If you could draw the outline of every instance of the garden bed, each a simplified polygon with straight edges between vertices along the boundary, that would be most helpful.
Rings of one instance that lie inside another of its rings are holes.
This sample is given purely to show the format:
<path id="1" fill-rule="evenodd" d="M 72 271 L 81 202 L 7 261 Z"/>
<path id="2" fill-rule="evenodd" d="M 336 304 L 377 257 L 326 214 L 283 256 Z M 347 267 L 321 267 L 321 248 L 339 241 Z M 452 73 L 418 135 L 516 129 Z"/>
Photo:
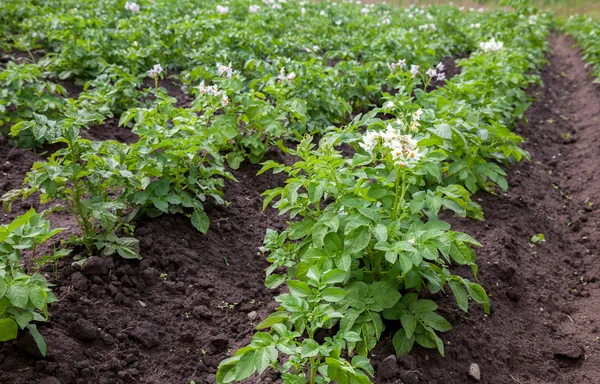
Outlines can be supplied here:
<path id="1" fill-rule="evenodd" d="M 452 297 L 439 297 L 440 311 L 455 327 L 442 337 L 446 345 L 446 358 L 417 346 L 411 355 L 395 360 L 390 333 L 385 331 L 382 343 L 371 353 L 378 383 L 468 383 L 471 363 L 479 365 L 482 383 L 597 383 L 595 368 L 600 366 L 598 337 L 600 297 L 598 289 L 600 274 L 598 229 L 600 185 L 596 170 L 600 160 L 598 123 L 600 90 L 588 80 L 578 52 L 569 48 L 573 41 L 561 36 L 552 36 L 551 43 L 556 52 L 549 56 L 550 63 L 542 72 L 545 88 L 533 88 L 530 94 L 538 99 L 526 114 L 529 125 L 521 124 L 516 132 L 526 138 L 525 147 L 532 155 L 532 163 L 523 162 L 509 171 L 510 192 L 494 195 L 479 193 L 474 198 L 484 209 L 485 223 L 445 216 L 454 228 L 473 236 L 485 246 L 477 251 L 480 282 L 492 296 L 492 315 L 486 316 L 480 308 L 473 307 L 467 316 L 458 310 Z M 190 383 L 214 383 L 218 363 L 247 342 L 255 325 L 277 306 L 272 299 L 279 291 L 264 288 L 265 257 L 259 251 L 266 228 L 284 229 L 286 219 L 270 208 L 263 212 L 260 192 L 282 184 L 286 178 L 268 173 L 255 177 L 260 166 L 245 165 L 233 174 L 240 183 L 227 183 L 224 192 L 230 207 L 207 206 L 212 225 L 207 235 L 197 232 L 185 216 L 166 216 L 138 224 L 135 235 L 140 241 L 143 261 L 130 261 L 117 258 L 94 259 L 83 268 L 61 260 L 54 289 L 60 301 L 51 307 L 51 321 L 39 327 L 48 345 L 48 355 L 42 359 L 28 336 L 0 348 L 0 383 Z M 37 157 L 30 152 L 10 148 L 3 142 L 0 152 L 3 176 L 0 193 L 20 187 L 23 177 Z M 128 141 L 128 135 L 99 127 L 99 133 L 89 132 L 90 137 Z M 1 217 L 2 224 L 29 208 L 28 202 L 16 204 L 11 215 Z M 75 227 L 56 212 L 51 223 L 59 227 Z M 277 382 L 276 375 L 248 378 L 247 383 Z M 547 242 L 530 245 L 532 235 L 543 233 Z M 278 153 L 270 154 L 280 161 L 286 160 Z"/>

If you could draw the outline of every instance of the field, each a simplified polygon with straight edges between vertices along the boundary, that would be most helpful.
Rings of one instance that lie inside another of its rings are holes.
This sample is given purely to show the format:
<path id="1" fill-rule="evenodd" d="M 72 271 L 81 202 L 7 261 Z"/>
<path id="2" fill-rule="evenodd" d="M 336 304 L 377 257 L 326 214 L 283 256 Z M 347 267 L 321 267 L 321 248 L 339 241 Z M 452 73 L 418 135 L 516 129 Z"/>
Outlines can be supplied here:
<path id="1" fill-rule="evenodd" d="M 594 6 L 518 0 L 471 5 L 338 2 L 246 1 L 34 1 L 0 0 L 0 195 L 6 211 L 0 220 L 0 383 L 245 383 L 324 384 L 600 383 L 600 236 L 600 178 L 600 22 L 589 17 Z M 570 15 L 581 8 L 590 14 Z"/>

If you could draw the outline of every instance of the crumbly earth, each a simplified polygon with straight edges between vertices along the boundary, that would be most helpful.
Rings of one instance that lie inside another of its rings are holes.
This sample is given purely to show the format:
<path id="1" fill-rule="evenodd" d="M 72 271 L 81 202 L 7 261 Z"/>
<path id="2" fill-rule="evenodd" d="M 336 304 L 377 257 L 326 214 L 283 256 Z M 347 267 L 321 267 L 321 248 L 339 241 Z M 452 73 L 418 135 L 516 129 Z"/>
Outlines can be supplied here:
<path id="1" fill-rule="evenodd" d="M 542 73 L 544 87 L 532 87 L 529 94 L 536 99 L 526 115 L 529 124 L 520 124 L 516 129 L 533 159 L 509 170 L 509 192 L 474 196 L 485 210 L 485 223 L 447 216 L 455 229 L 471 234 L 484 245 L 477 250 L 480 282 L 492 296 L 492 315 L 486 316 L 474 303 L 468 315 L 459 311 L 452 297 L 439 296 L 440 311 L 452 322 L 454 329 L 442 336 L 446 344 L 446 356 L 417 347 L 409 357 L 394 358 L 391 340 L 395 325 L 391 323 L 371 357 L 376 370 L 375 384 L 411 384 L 415 383 L 460 384 L 476 381 L 468 375 L 471 364 L 479 365 L 481 383 L 598 384 L 600 360 L 600 262 L 600 237 L 596 233 L 600 223 L 600 178 L 596 169 L 600 161 L 600 88 L 592 83 L 571 38 L 555 35 L 549 38 L 554 51 Z M 93 258 L 82 268 L 67 261 L 60 262 L 56 275 L 48 271 L 60 301 L 51 308 L 51 321 L 38 327 L 48 342 L 48 356 L 40 358 L 30 337 L 23 334 L 18 341 L 0 344 L 0 383 L 190 383 L 214 383 L 218 362 L 250 339 L 254 326 L 275 307 L 272 297 L 278 293 L 263 286 L 265 259 L 258 251 L 266 228 L 283 229 L 286 221 L 273 210 L 262 211 L 261 191 L 283 184 L 284 177 L 267 173 L 256 177 L 258 166 L 246 165 L 234 174 L 240 183 L 227 183 L 225 190 L 230 207 L 207 206 L 212 226 L 207 236 L 196 232 L 185 216 L 167 216 L 138 224 L 135 234 L 141 241 L 143 261 Z M 0 141 L 0 193 L 19 187 L 27 170 L 38 157 Z M 128 134 L 109 124 L 89 133 L 89 138 L 131 140 Z M 0 217 L 2 225 L 31 206 L 31 202 L 18 203 L 11 214 Z M 53 213 L 54 226 L 74 227 L 66 215 Z M 275 375 L 249 378 L 252 384 L 279 382 Z M 546 243 L 531 245 L 531 236 L 543 232 Z M 273 153 L 274 159 L 285 160 L 281 154 Z"/>

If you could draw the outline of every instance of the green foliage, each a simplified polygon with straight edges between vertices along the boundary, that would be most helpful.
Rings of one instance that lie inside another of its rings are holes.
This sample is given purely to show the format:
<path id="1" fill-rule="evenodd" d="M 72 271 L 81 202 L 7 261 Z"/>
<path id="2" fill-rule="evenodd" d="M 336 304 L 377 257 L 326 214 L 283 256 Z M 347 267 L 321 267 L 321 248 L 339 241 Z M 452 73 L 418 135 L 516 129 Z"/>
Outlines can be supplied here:
<path id="1" fill-rule="evenodd" d="M 30 275 L 26 274 L 20 263 L 23 252 L 30 252 L 29 256 L 33 261 L 38 256 L 36 252 L 40 246 L 62 231 L 62 229 L 50 230 L 50 223 L 44 219 L 44 215 L 37 213 L 32 209 L 25 214 L 16 218 L 11 224 L 0 227 L 0 341 L 8 341 L 17 338 L 18 328 L 29 330 L 43 356 L 46 352 L 46 345 L 36 326 L 32 321 L 44 321 L 48 319 L 48 304 L 56 301 L 49 284 L 43 275 L 36 273 Z"/>
<path id="2" fill-rule="evenodd" d="M 565 32 L 573 36 L 582 50 L 582 57 L 586 64 L 592 68 L 592 74 L 597 78 L 593 81 L 600 84 L 600 21 L 588 17 L 584 15 L 571 15 L 568 19 L 562 26 Z"/>

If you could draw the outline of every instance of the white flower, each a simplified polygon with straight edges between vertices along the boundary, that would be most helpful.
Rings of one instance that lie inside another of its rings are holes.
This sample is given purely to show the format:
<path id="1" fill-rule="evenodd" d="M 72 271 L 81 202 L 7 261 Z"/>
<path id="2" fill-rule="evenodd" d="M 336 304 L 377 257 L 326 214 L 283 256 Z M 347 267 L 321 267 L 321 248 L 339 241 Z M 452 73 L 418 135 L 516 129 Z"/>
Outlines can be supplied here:
<path id="1" fill-rule="evenodd" d="M 217 5 L 216 9 L 217 13 L 222 14 L 227 14 L 229 12 L 229 8 L 225 6 Z"/>
<path id="2" fill-rule="evenodd" d="M 385 132 L 381 134 L 381 138 L 382 137 L 384 141 L 384 145 L 388 146 L 392 145 L 391 143 L 397 142 L 400 136 L 399 132 L 392 127 L 391 124 L 388 124 Z"/>
<path id="3" fill-rule="evenodd" d="M 259 11 L 260 7 L 261 6 L 255 5 L 250 5 L 248 10 L 250 14 L 251 13 L 257 13 Z"/>
<path id="4" fill-rule="evenodd" d="M 277 81 L 290 81 L 295 79 L 296 75 L 294 72 L 289 73 L 291 74 L 286 75 L 285 72 L 285 68 L 281 68 L 279 76 L 277 77 Z"/>
<path id="5" fill-rule="evenodd" d="M 475 24 L 471 24 L 470 27 L 472 29 L 477 29 L 481 27 L 480 23 L 473 23 Z"/>
<path id="6" fill-rule="evenodd" d="M 381 23 L 381 24 L 386 25 L 390 25 L 391 23 L 391 22 L 390 18 L 386 18 L 382 20 Z"/>
<path id="7" fill-rule="evenodd" d="M 437 81 L 441 81 L 446 79 L 445 73 L 443 72 L 438 72 L 436 79 Z"/>
<path id="8" fill-rule="evenodd" d="M 427 75 L 432 78 L 433 77 L 437 76 L 437 71 L 435 69 L 431 68 L 426 71 L 426 73 Z"/>
<path id="9" fill-rule="evenodd" d="M 410 71 L 412 75 L 413 78 L 417 76 L 419 74 L 420 70 L 419 66 L 415 65 L 411 65 L 411 67 Z"/>
<path id="10" fill-rule="evenodd" d="M 390 63 L 388 64 L 387 65 L 389 70 L 392 72 L 396 69 L 397 64 L 395 63 Z"/>
<path id="11" fill-rule="evenodd" d="M 231 61 L 228 66 L 220 65 L 222 64 L 218 63 L 217 64 L 218 75 L 221 76 L 225 75 L 226 78 L 231 79 L 233 74 L 232 65 Z"/>
<path id="12" fill-rule="evenodd" d="M 365 7 L 363 7 L 360 12 L 364 15 L 365 15 L 369 13 L 369 9 Z"/>
<path id="13" fill-rule="evenodd" d="M 418 109 L 413 115 L 413 120 L 420 121 L 421 117 L 423 113 L 423 111 L 422 109 Z"/>
<path id="14" fill-rule="evenodd" d="M 493 37 L 490 41 L 486 42 L 481 42 L 479 45 L 483 52 L 497 51 L 502 50 L 504 46 L 503 42 L 497 41 Z"/>
<path id="15" fill-rule="evenodd" d="M 342 21 L 340 20 L 338 20 L 334 23 L 338 26 L 342 24 Z"/>
<path id="16" fill-rule="evenodd" d="M 379 133 L 374 131 L 368 131 L 363 137 L 363 142 L 358 145 L 371 155 L 380 138 L 381 137 Z"/>
<path id="17" fill-rule="evenodd" d="M 160 64 L 156 64 L 152 69 L 148 71 L 149 75 L 155 78 L 158 77 L 159 74 L 162 73 L 163 69 L 161 65 Z"/>
<path id="18" fill-rule="evenodd" d="M 304 15 L 305 15 L 306 11 L 306 9 L 305 8 L 301 8 L 301 14 Z"/>
<path id="19" fill-rule="evenodd" d="M 125 10 L 131 11 L 134 12 L 138 12 L 140 11 L 140 7 L 139 4 L 132 2 L 126 2 L 125 7 L 124 5 Z"/>
<path id="20" fill-rule="evenodd" d="M 226 107 L 227 106 L 229 102 L 228 98 L 226 94 L 223 94 L 221 101 L 221 103 L 222 107 Z"/>
<path id="21" fill-rule="evenodd" d="M 443 71 L 445 68 L 444 64 L 441 61 L 436 67 L 437 70 L 439 71 Z"/>
<path id="22" fill-rule="evenodd" d="M 210 96 L 217 96 L 221 95 L 221 93 L 217 85 L 209 86 L 205 86 L 205 84 L 204 80 L 200 83 L 199 88 L 199 90 L 201 95 L 205 95 L 206 94 Z"/>
<path id="23" fill-rule="evenodd" d="M 258 251 L 263 254 L 266 252 L 266 248 L 262 246 L 260 247 L 258 247 Z"/>
<path id="24" fill-rule="evenodd" d="M 323 10 L 321 10 L 319 14 L 322 16 L 327 16 L 327 13 Z"/>

